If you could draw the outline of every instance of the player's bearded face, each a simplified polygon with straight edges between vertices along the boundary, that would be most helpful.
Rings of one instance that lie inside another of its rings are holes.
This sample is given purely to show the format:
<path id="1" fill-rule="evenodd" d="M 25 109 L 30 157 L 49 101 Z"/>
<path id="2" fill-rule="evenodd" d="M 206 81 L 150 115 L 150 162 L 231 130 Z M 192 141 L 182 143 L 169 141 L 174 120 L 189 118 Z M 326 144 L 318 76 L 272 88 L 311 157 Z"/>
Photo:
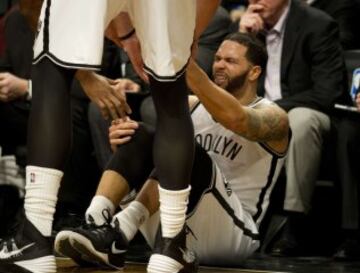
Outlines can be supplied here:
<path id="1" fill-rule="evenodd" d="M 237 74 L 233 76 L 228 73 L 224 70 L 218 70 L 218 71 L 215 69 L 213 77 L 214 77 L 214 81 L 217 85 L 231 93 L 233 93 L 238 90 L 242 88 L 244 84 L 250 69 L 249 69 L 245 71 L 240 74 Z"/>

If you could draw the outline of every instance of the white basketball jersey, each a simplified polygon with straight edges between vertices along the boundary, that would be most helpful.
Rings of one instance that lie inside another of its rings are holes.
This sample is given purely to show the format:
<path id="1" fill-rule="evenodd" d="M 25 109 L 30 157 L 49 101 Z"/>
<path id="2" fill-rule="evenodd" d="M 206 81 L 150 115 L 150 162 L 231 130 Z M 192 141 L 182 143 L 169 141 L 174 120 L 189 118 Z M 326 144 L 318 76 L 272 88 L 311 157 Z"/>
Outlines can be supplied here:
<path id="1" fill-rule="evenodd" d="M 269 203 L 269 196 L 284 163 L 284 155 L 277 154 L 263 144 L 245 139 L 245 138 L 227 129 L 215 121 L 202 104 L 198 104 L 192 113 L 192 118 L 194 125 L 196 141 L 205 149 L 221 171 L 231 190 L 237 195 L 243 206 L 244 210 L 248 211 L 252 216 L 257 225 L 259 225 L 265 213 Z M 268 99 L 261 98 L 248 107 L 255 107 L 261 104 L 267 104 L 271 103 Z"/>

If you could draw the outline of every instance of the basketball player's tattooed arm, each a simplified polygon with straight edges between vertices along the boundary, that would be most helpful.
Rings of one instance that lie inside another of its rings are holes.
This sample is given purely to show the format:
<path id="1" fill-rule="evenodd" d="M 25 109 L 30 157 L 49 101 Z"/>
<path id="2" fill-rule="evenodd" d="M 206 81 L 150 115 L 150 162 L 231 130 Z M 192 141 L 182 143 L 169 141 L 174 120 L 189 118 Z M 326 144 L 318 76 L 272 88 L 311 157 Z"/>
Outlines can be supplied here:
<path id="1" fill-rule="evenodd" d="M 287 115 L 281 108 L 274 104 L 268 105 L 264 107 L 256 109 L 241 105 L 239 101 L 231 94 L 214 83 L 199 67 L 193 60 L 190 60 L 187 71 L 187 81 L 190 88 L 213 117 L 218 122 L 228 129 L 250 140 L 265 143 L 277 152 L 283 152 L 287 149 L 289 127 Z"/>
<path id="2" fill-rule="evenodd" d="M 126 96 L 124 91 L 122 87 L 118 82 L 99 75 L 91 71 L 83 70 L 77 70 L 76 76 L 88 97 L 94 102 L 98 105 L 104 118 L 109 119 L 114 119 L 121 118 L 132 112 L 129 106 L 126 101 Z"/>
<path id="3" fill-rule="evenodd" d="M 263 107 L 254 108 L 244 107 L 246 115 L 246 121 L 244 125 L 238 125 L 238 130 L 244 131 L 243 136 L 251 140 L 267 143 L 267 142 L 280 141 L 284 139 L 288 134 L 289 126 L 287 116 L 285 112 L 281 108 L 274 104 Z"/>

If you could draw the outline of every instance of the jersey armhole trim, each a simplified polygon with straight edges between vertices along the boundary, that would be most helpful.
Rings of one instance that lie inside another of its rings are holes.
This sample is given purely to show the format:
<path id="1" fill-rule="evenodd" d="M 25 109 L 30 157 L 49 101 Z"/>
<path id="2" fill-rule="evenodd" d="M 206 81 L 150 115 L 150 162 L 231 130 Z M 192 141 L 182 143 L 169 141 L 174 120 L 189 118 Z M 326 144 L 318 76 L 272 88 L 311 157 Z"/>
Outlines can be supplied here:
<path id="1" fill-rule="evenodd" d="M 259 145 L 269 153 L 274 156 L 278 158 L 284 158 L 287 154 L 289 147 L 292 136 L 292 132 L 290 128 L 289 130 L 288 137 L 288 144 L 287 148 L 284 152 L 280 153 L 275 151 L 265 143 L 261 142 L 259 142 Z"/>

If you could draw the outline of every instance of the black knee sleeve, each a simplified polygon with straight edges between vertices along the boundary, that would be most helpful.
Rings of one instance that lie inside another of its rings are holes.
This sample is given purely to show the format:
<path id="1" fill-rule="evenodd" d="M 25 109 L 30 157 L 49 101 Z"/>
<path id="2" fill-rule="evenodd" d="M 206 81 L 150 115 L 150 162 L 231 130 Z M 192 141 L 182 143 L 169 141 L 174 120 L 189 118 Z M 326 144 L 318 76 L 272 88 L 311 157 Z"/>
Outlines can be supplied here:
<path id="1" fill-rule="evenodd" d="M 45 58 L 34 66 L 32 71 L 33 89 L 32 105 L 29 122 L 28 133 L 28 165 L 32 165 L 58 169 L 62 170 L 70 149 L 71 139 L 71 119 L 70 96 L 70 88 L 74 75 L 74 70 L 66 69 L 55 64 L 47 58 Z"/>
<path id="2" fill-rule="evenodd" d="M 194 135 L 192 121 L 190 115 L 188 103 L 188 97 L 187 88 L 184 75 L 174 82 L 160 82 L 151 78 L 150 82 L 150 86 L 157 115 L 156 128 L 156 132 L 154 142 L 154 161 L 157 171 L 160 185 L 164 188 L 170 190 L 180 190 L 186 188 L 190 182 L 191 169 L 193 164 L 194 148 Z"/>
<path id="3" fill-rule="evenodd" d="M 153 168 L 153 156 L 152 151 L 154 132 L 154 128 L 145 124 L 141 123 L 132 138 L 130 142 L 119 146 L 109 162 L 106 169 L 115 171 L 123 176 L 128 182 L 130 189 L 140 190 Z"/>

